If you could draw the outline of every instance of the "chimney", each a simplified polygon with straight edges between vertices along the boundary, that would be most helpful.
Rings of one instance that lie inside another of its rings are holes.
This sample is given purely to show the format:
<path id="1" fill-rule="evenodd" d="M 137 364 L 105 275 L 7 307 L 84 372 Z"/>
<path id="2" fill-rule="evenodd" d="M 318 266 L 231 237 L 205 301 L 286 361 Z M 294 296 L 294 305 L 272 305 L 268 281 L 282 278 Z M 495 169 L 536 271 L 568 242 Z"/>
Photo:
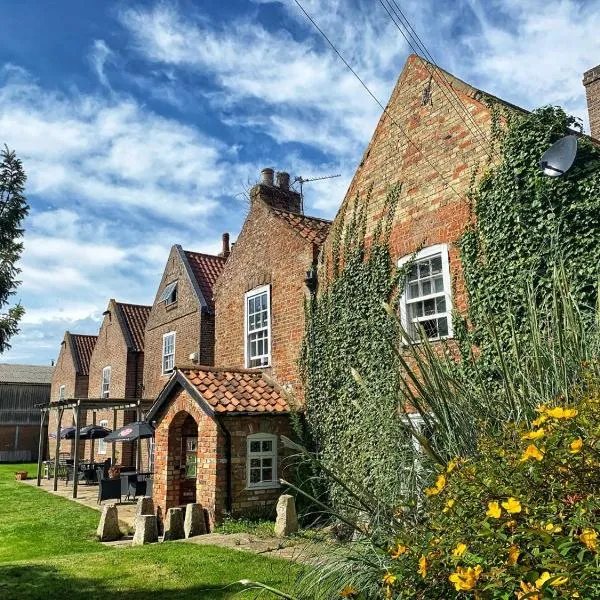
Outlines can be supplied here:
<path id="1" fill-rule="evenodd" d="M 217 255 L 224 258 L 228 258 L 230 254 L 230 242 L 229 244 L 230 237 L 228 232 L 224 232 L 222 235 L 222 251 Z"/>
<path id="2" fill-rule="evenodd" d="M 274 185 L 274 171 L 270 168 L 264 168 L 261 172 L 261 181 L 252 188 L 250 194 L 253 203 L 257 198 L 274 208 L 299 214 L 301 213 L 301 198 L 300 194 L 290 189 L 290 174 L 282 171 L 277 173 L 277 185 Z"/>
<path id="3" fill-rule="evenodd" d="M 591 136 L 600 140 L 600 64 L 584 73 L 583 84 L 586 90 L 586 95 Z"/>

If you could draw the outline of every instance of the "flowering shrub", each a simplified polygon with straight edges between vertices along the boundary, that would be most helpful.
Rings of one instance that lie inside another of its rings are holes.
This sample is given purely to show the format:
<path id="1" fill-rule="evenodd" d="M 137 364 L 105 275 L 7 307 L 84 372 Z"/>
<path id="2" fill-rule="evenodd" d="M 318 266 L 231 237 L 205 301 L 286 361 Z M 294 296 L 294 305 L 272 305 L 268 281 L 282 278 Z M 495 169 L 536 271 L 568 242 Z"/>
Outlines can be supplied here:
<path id="1" fill-rule="evenodd" d="M 600 567 L 598 558 L 600 522 L 600 394 L 588 394 L 576 401 L 551 408 L 540 406 L 530 426 L 507 424 L 499 434 L 482 437 L 476 458 L 451 460 L 444 472 L 436 475 L 432 486 L 425 490 L 424 520 L 422 529 L 405 529 L 390 545 L 386 561 L 382 563 L 380 598 L 458 598 L 540 600 L 544 598 L 600 599 Z M 361 589 L 347 588 L 340 593 L 342 597 L 361 598 Z"/>

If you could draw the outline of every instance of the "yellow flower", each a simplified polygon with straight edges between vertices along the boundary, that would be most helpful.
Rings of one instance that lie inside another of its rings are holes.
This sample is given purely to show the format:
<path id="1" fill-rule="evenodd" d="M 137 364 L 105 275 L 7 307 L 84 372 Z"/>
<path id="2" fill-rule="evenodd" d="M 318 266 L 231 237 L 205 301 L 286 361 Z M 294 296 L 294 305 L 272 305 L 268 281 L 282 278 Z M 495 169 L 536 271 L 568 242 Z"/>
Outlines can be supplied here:
<path id="1" fill-rule="evenodd" d="M 443 510 L 442 511 L 443 513 L 447 513 L 454 505 L 456 501 L 453 499 L 448 499 Z"/>
<path id="2" fill-rule="evenodd" d="M 520 552 L 519 547 L 514 544 L 510 546 L 509 550 L 507 563 L 509 566 L 513 566 L 517 563 Z"/>
<path id="3" fill-rule="evenodd" d="M 541 590 L 544 585 L 547 581 L 555 576 L 551 574 L 547 571 L 546 571 L 541 574 L 541 576 L 536 580 L 535 585 L 538 590 Z M 549 585 L 553 587 L 557 587 L 564 584 L 568 581 L 568 577 L 556 577 Z"/>
<path id="4" fill-rule="evenodd" d="M 397 577 L 388 571 L 384 576 L 382 582 L 383 580 L 384 585 L 388 586 L 392 586 L 397 579 Z"/>
<path id="5" fill-rule="evenodd" d="M 446 471 L 448 474 L 452 472 L 456 467 L 458 464 L 458 460 L 454 459 L 453 459 L 448 463 Z"/>
<path id="6" fill-rule="evenodd" d="M 512 514 L 521 512 L 522 508 L 520 502 L 515 497 L 511 497 L 506 501 L 501 503 L 502 507 L 506 509 L 510 513 Z"/>
<path id="7" fill-rule="evenodd" d="M 562 532 L 562 527 L 553 524 L 549 522 L 544 526 L 543 527 L 547 532 L 552 533 L 558 533 Z"/>
<path id="8" fill-rule="evenodd" d="M 425 556 L 423 555 L 422 554 L 419 560 L 419 567 L 418 571 L 419 575 L 423 578 L 425 578 L 427 573 L 427 561 Z"/>
<path id="9" fill-rule="evenodd" d="M 524 462 L 530 459 L 534 459 L 538 461 L 542 460 L 545 454 L 537 448 L 534 444 L 530 444 L 526 449 L 521 457 L 520 462 Z"/>
<path id="10" fill-rule="evenodd" d="M 555 408 L 547 410 L 546 413 L 549 417 L 556 419 L 569 419 L 575 417 L 578 413 L 578 409 L 567 409 L 560 407 L 555 407 Z"/>
<path id="11" fill-rule="evenodd" d="M 408 552 L 409 548 L 406 546 L 399 543 L 397 543 L 395 548 L 393 549 L 392 550 L 390 554 L 392 559 L 397 559 L 402 555 Z"/>
<path id="12" fill-rule="evenodd" d="M 570 453 L 576 454 L 577 453 L 581 452 L 583 447 L 583 442 L 582 438 L 579 437 L 571 442 L 570 447 Z"/>
<path id="13" fill-rule="evenodd" d="M 521 439 L 526 440 L 535 440 L 544 437 L 545 433 L 544 427 L 530 432 L 521 436 Z"/>
<path id="14" fill-rule="evenodd" d="M 542 414 L 546 412 L 548 410 L 546 406 L 544 405 L 540 405 L 534 409 L 535 411 Z"/>
<path id="15" fill-rule="evenodd" d="M 455 573 L 452 573 L 449 577 L 450 582 L 454 584 L 456 591 L 470 591 L 476 584 L 482 571 L 481 565 L 477 565 L 476 567 L 470 567 L 466 568 L 458 567 Z"/>
<path id="16" fill-rule="evenodd" d="M 522 591 L 516 593 L 517 599 L 521 600 L 520 599 L 525 597 L 529 600 L 540 600 L 541 596 L 537 592 L 539 591 L 536 587 L 531 584 L 521 581 L 520 586 Z"/>
<path id="17" fill-rule="evenodd" d="M 350 585 L 346 585 L 343 589 L 339 594 L 340 597 L 347 598 L 353 598 L 358 595 L 358 591 L 353 587 Z"/>
<path id="18" fill-rule="evenodd" d="M 579 536 L 579 540 L 589 549 L 595 551 L 597 546 L 597 542 L 598 534 L 595 530 L 591 529 L 584 529 L 582 533 Z"/>
<path id="19" fill-rule="evenodd" d="M 426 496 L 430 496 L 439 494 L 444 488 L 446 484 L 446 478 L 442 473 L 437 479 L 434 487 L 424 489 Z"/>
<path id="20" fill-rule="evenodd" d="M 497 519 L 500 518 L 501 514 L 501 510 L 499 505 L 497 501 L 493 501 L 488 503 L 488 509 L 486 513 L 486 516 Z"/>
<path id="21" fill-rule="evenodd" d="M 454 550 L 453 549 L 452 555 L 457 558 L 459 558 L 465 553 L 467 549 L 467 545 L 463 543 L 458 543 Z"/>

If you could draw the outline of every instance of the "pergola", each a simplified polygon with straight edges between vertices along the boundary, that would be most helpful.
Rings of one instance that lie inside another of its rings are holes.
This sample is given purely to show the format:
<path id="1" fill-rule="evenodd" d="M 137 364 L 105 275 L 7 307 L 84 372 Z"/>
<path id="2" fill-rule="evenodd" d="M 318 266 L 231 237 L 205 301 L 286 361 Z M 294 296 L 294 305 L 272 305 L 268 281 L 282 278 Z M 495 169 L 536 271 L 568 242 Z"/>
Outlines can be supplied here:
<path id="1" fill-rule="evenodd" d="M 40 407 L 41 412 L 38 459 L 37 486 L 41 486 L 44 429 L 51 411 L 57 411 L 56 447 L 54 461 L 54 471 L 53 488 L 55 492 L 58 488 L 59 456 L 62 424 L 62 420 L 65 410 L 72 410 L 74 421 L 74 450 L 73 457 L 74 469 L 72 498 L 77 498 L 78 481 L 77 466 L 79 462 L 80 420 L 82 411 L 92 411 L 92 424 L 96 424 L 96 411 L 113 410 L 113 430 L 116 429 L 118 411 L 136 409 L 136 420 L 140 421 L 155 401 L 150 399 L 82 398 L 72 398 L 59 400 Z M 136 467 L 139 468 L 141 457 L 141 446 L 138 440 L 136 458 Z M 113 442 L 112 447 L 112 458 L 113 464 L 115 459 L 115 447 Z"/>

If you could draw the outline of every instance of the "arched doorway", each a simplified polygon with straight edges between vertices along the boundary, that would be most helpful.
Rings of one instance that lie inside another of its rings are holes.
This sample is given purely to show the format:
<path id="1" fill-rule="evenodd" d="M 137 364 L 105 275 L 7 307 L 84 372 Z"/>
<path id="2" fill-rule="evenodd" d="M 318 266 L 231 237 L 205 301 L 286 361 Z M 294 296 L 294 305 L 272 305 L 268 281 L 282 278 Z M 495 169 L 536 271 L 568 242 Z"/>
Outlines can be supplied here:
<path id="1" fill-rule="evenodd" d="M 169 444 L 169 464 L 173 466 L 168 475 L 167 496 L 173 499 L 175 505 L 182 505 L 196 502 L 198 453 L 198 423 L 189 413 L 182 411 L 175 416 L 170 425 L 168 434 Z"/>

